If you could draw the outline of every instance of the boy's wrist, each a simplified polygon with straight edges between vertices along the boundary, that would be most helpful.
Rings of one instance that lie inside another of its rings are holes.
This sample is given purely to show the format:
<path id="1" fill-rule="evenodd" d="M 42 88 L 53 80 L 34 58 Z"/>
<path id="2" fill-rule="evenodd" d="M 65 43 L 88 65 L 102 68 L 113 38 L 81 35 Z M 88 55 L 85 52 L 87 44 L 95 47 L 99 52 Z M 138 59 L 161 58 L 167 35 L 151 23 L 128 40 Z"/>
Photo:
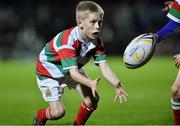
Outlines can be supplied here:
<path id="1" fill-rule="evenodd" d="M 121 82 L 119 82 L 114 86 L 117 88 L 121 88 L 122 87 Z"/>

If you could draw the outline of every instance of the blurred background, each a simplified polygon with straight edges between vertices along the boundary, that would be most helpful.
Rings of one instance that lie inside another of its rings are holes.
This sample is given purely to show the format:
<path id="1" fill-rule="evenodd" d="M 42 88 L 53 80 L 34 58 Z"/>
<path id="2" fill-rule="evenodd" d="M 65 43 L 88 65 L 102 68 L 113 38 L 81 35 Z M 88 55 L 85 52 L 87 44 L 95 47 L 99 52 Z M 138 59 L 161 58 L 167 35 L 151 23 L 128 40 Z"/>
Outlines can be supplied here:
<path id="1" fill-rule="evenodd" d="M 75 6 L 78 0 L 0 0 L 0 59 L 3 60 L 12 59 L 33 58 L 37 57 L 38 54 L 44 45 L 52 39 L 58 32 L 76 25 L 75 18 Z M 165 0 L 110 0 L 100 0 L 95 2 L 99 3 L 103 8 L 105 13 L 102 36 L 103 36 L 107 54 L 110 55 L 122 55 L 127 44 L 135 37 L 140 34 L 147 32 L 151 32 L 155 33 L 169 20 L 166 16 L 167 12 L 162 12 L 161 9 Z M 158 44 L 155 54 L 160 55 L 171 55 L 179 52 L 180 36 L 177 34 L 163 41 L 160 47 Z"/>

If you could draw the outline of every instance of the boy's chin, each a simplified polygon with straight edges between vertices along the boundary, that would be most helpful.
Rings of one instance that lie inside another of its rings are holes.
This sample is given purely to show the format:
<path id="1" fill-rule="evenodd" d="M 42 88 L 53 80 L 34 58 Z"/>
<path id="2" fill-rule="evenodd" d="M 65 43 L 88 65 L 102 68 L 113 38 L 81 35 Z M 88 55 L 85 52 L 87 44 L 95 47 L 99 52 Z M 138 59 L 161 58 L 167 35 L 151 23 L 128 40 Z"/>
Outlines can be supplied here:
<path id="1" fill-rule="evenodd" d="M 95 36 L 90 37 L 92 38 L 90 39 L 95 40 L 99 39 L 99 35 Z"/>
<path id="2" fill-rule="evenodd" d="M 98 39 L 98 37 L 94 37 L 90 39 L 92 40 L 90 41 L 92 41 L 96 42 Z"/>
<path id="3" fill-rule="evenodd" d="M 87 41 L 88 40 L 92 40 L 90 41 L 94 40 L 98 39 L 95 37 L 90 36 L 92 37 L 88 36 L 86 36 Z"/>
<path id="4" fill-rule="evenodd" d="M 96 41 L 100 38 L 98 34 L 97 36 L 86 36 L 86 39 L 92 41 Z"/>

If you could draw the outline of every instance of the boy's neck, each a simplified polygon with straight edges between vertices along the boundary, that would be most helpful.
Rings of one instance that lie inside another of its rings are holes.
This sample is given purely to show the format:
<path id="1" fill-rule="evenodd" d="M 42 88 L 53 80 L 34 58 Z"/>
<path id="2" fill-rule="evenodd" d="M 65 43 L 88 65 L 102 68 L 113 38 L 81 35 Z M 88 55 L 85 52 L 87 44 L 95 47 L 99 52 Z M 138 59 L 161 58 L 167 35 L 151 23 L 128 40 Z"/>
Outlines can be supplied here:
<path id="1" fill-rule="evenodd" d="M 79 27 L 78 31 L 79 29 L 79 33 L 80 37 L 83 41 L 84 42 L 86 43 L 91 42 L 94 44 L 98 43 L 97 42 L 97 39 L 92 39 L 90 38 L 82 32 L 82 31 Z"/>

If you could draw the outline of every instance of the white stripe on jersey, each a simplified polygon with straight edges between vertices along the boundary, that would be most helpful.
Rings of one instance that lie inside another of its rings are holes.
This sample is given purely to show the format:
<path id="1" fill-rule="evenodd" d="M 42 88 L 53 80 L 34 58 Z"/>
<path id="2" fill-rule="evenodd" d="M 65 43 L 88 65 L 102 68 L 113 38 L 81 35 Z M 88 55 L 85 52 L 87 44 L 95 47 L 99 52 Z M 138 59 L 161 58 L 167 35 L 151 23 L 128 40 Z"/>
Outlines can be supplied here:
<path id="1" fill-rule="evenodd" d="M 96 61 L 93 63 L 100 64 L 98 63 L 103 63 L 108 62 L 106 60 L 102 60 L 100 61 Z"/>
<path id="2" fill-rule="evenodd" d="M 60 34 L 56 35 L 53 41 L 53 46 L 56 52 L 58 52 L 59 48 L 60 47 L 57 47 L 56 43 L 58 38 L 61 33 L 58 33 Z"/>
<path id="3" fill-rule="evenodd" d="M 77 68 L 79 66 L 70 66 L 72 67 L 67 67 L 63 68 L 63 70 L 67 70 L 73 68 Z"/>
<path id="4" fill-rule="evenodd" d="M 71 45 L 64 45 L 60 47 L 59 50 L 66 48 L 70 49 L 75 50 Z"/>
<path id="5" fill-rule="evenodd" d="M 180 4 L 180 0 L 175 0 L 179 3 L 177 4 Z"/>
<path id="6" fill-rule="evenodd" d="M 169 13 L 168 12 L 167 17 L 174 21 L 178 23 L 180 23 L 180 19 L 177 18 Z"/>
<path id="7" fill-rule="evenodd" d="M 73 45 L 76 40 L 79 40 L 80 36 L 79 35 L 78 26 L 76 26 L 71 32 L 68 38 L 68 45 Z"/>
<path id="8" fill-rule="evenodd" d="M 64 76 L 63 72 L 62 74 L 61 72 L 55 65 L 47 61 L 47 56 L 45 54 L 45 47 L 41 52 L 39 56 L 39 59 L 42 64 L 45 68 L 51 75 L 53 78 L 59 78 Z"/>
<path id="9" fill-rule="evenodd" d="M 68 47 L 67 48 L 75 50 L 74 49 L 72 46 L 73 45 L 75 41 L 79 39 L 79 35 L 78 26 L 76 26 L 71 32 L 68 37 L 68 40 L 67 45 L 62 45 L 64 46 L 57 47 L 57 43 L 56 45 L 57 41 L 57 40 L 61 33 L 60 33 L 57 35 L 55 37 L 53 41 L 53 45 L 56 52 L 57 52 L 61 49 L 64 48 Z"/>

